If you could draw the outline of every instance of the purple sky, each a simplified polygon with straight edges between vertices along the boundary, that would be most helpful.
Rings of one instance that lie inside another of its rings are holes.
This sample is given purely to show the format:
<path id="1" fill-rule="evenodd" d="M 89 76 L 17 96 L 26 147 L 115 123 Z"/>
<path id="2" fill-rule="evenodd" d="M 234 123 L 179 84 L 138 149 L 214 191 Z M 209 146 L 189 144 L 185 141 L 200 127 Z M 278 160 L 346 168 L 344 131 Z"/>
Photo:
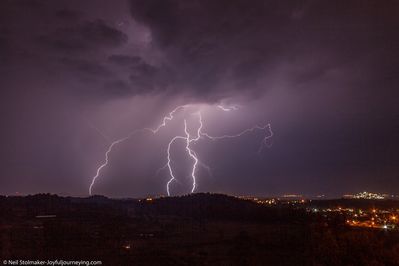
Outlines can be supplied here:
<path id="1" fill-rule="evenodd" d="M 204 130 L 213 135 L 233 134 L 256 124 L 271 123 L 274 134 L 271 147 L 256 153 L 263 134 L 255 131 L 238 139 L 214 142 L 202 140 L 194 146 L 199 158 L 211 168 L 211 175 L 203 167 L 198 170 L 198 191 L 220 192 L 234 194 L 275 195 L 285 193 L 338 195 L 366 190 L 399 194 L 399 15 L 399 1 L 294 1 L 238 0 L 230 1 L 196 0 L 69 1 L 1 0 L 0 5 L 0 96 L 1 105 L 0 194 L 51 192 L 66 195 L 87 195 L 91 179 L 102 162 L 110 141 L 126 136 L 134 129 L 158 126 L 165 114 L 180 104 L 201 105 L 207 110 L 204 114 Z M 167 144 L 171 137 L 181 133 L 184 117 L 195 127 L 196 120 L 181 114 L 158 135 L 138 134 L 112 151 L 109 164 L 97 180 L 93 193 L 116 197 L 166 194 L 165 185 L 169 178 L 167 171 L 155 172 L 165 164 Z M 180 142 L 173 154 L 180 183 L 173 186 L 173 194 L 187 193 L 190 163 Z M 219 104 L 238 104 L 240 109 L 233 112 L 222 112 L 215 107 Z"/>

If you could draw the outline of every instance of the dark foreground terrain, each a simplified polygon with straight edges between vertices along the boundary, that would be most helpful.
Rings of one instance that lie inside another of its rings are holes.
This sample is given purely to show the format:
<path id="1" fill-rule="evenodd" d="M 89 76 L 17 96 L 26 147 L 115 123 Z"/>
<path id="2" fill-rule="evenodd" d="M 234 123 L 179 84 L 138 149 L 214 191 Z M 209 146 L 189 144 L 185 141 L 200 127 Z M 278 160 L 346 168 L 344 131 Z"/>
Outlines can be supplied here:
<path id="1" fill-rule="evenodd" d="M 0 197 L 0 259 L 26 259 L 101 260 L 104 265 L 399 265 L 399 234 L 397 230 L 386 230 L 348 226 L 344 217 L 321 215 L 310 211 L 306 208 L 286 204 L 266 206 L 249 201 L 223 195 L 205 194 L 196 194 L 182 197 L 141 200 L 114 200 L 97 196 L 89 198 L 64 198 L 52 195 L 39 195 L 23 197 Z"/>

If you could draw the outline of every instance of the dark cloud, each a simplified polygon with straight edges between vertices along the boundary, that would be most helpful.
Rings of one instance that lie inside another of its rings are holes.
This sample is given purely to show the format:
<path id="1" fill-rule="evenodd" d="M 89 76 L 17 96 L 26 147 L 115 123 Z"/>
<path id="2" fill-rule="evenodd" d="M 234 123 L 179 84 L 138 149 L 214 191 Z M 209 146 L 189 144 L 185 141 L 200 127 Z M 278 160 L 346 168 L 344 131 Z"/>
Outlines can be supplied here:
<path id="1" fill-rule="evenodd" d="M 2 59 L 4 60 L 7 54 L 7 50 L 6 52 L 7 46 L 7 42 L 5 37 L 1 36 L 0 39 L 0 58 L 4 58 Z"/>
<path id="2" fill-rule="evenodd" d="M 93 76 L 102 77 L 107 77 L 111 75 L 111 73 L 106 67 L 99 63 L 82 59 L 77 59 L 63 58 L 59 61 L 63 64 L 70 70 L 78 74 Z"/>
<path id="3" fill-rule="evenodd" d="M 64 8 L 56 11 L 55 14 L 58 18 L 66 20 L 76 20 L 80 18 L 81 16 L 80 12 L 79 12 L 65 8 Z"/>
<path id="4" fill-rule="evenodd" d="M 123 57 L 119 56 L 117 57 L 111 57 L 114 62 L 119 65 L 127 67 L 126 70 L 128 74 L 128 82 L 122 82 L 119 80 L 111 83 L 112 84 L 116 85 L 117 88 L 121 89 L 125 89 L 126 93 L 125 95 L 139 95 L 165 93 L 166 90 L 170 92 L 174 89 L 168 87 L 173 85 L 174 79 L 173 73 L 164 67 L 157 67 L 149 64 L 143 61 L 138 57 L 129 57 L 125 56 Z M 105 85 L 110 88 L 110 82 Z"/>
<path id="5" fill-rule="evenodd" d="M 41 37 L 41 40 L 49 45 L 55 50 L 67 52 L 83 52 L 92 50 L 92 49 L 116 47 L 120 46 L 126 43 L 128 38 L 126 34 L 108 25 L 103 20 L 99 19 L 94 21 L 88 21 L 69 27 L 61 27 L 52 32 L 47 35 Z"/>
<path id="6" fill-rule="evenodd" d="M 182 1 L 178 0 L 152 1 L 132 0 L 130 8 L 133 18 L 149 27 L 155 44 L 165 53 L 168 61 L 178 73 L 182 83 L 193 89 L 198 96 L 202 96 L 223 90 L 221 84 L 228 79 L 230 85 L 226 94 L 256 91 L 265 91 L 265 87 L 259 80 L 272 82 L 277 72 L 293 89 L 303 82 L 310 82 L 322 78 L 328 69 L 345 67 L 358 68 L 368 71 L 377 65 L 383 66 L 385 61 L 392 56 L 390 50 L 399 44 L 397 38 L 391 39 L 397 28 L 398 20 L 395 14 L 399 5 L 394 0 L 383 6 L 372 2 L 350 1 L 345 3 L 301 1 L 270 1 L 256 0 L 249 3 L 243 0 L 229 1 Z M 324 60 L 308 64 L 320 57 Z"/>
<path id="7" fill-rule="evenodd" d="M 148 63 L 142 58 L 138 56 L 132 56 L 120 54 L 116 54 L 108 57 L 107 61 L 122 68 L 127 74 L 128 83 L 124 81 L 117 80 L 106 84 L 106 88 L 112 88 L 114 85 L 118 91 L 123 90 L 127 93 L 123 95 L 135 95 L 163 93 L 166 91 L 173 91 L 173 88 L 171 87 L 172 83 L 176 82 L 174 72 L 163 65 L 159 66 L 152 65 Z"/>
<path id="8" fill-rule="evenodd" d="M 159 81 L 159 74 L 160 74 L 158 69 L 146 63 L 131 67 L 131 73 L 129 77 L 130 80 L 132 84 L 136 86 L 137 88 L 141 88 L 143 92 L 147 91 L 150 92 L 155 89 L 155 86 L 157 86 Z"/>
<path id="9" fill-rule="evenodd" d="M 108 61 L 119 66 L 128 67 L 134 67 L 142 63 L 143 62 L 142 58 L 138 56 L 120 55 L 111 55 L 108 59 Z"/>
<path id="10" fill-rule="evenodd" d="M 104 91 L 106 96 L 113 95 L 114 95 L 117 97 L 125 97 L 130 95 L 133 93 L 131 92 L 132 88 L 131 86 L 127 81 L 119 80 L 109 80 L 111 81 L 106 81 L 104 84 Z"/>
<path id="11" fill-rule="evenodd" d="M 40 0 L 22 0 L 20 1 L 14 1 L 18 4 L 22 6 L 26 6 L 30 8 L 36 9 L 41 8 L 45 5 L 44 1 Z M 8 0 L 4 1 L 6 2 Z M 11 2 L 10 0 L 9 2 Z"/>

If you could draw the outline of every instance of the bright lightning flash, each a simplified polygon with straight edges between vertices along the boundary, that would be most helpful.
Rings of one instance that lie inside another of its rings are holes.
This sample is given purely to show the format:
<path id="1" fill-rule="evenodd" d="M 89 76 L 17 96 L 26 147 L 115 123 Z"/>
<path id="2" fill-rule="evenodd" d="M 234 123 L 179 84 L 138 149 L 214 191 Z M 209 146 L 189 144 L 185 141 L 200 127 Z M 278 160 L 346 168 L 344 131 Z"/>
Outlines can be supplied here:
<path id="1" fill-rule="evenodd" d="M 191 169 L 192 186 L 191 193 L 195 191 L 197 184 L 196 170 L 199 164 L 210 171 L 209 167 L 200 162 L 196 153 L 191 147 L 192 143 L 197 141 L 204 137 L 213 141 L 240 137 L 247 133 L 259 130 L 267 132 L 261 142 L 258 152 L 261 152 L 264 146 L 269 146 L 268 141 L 273 135 L 270 124 L 263 125 L 261 126 L 257 125 L 251 128 L 248 128 L 237 134 L 232 135 L 212 136 L 207 133 L 202 131 L 203 126 L 202 115 L 200 111 L 191 114 L 193 115 L 197 115 L 199 124 L 195 137 L 192 137 L 189 132 L 187 126 L 187 120 L 184 118 L 184 130 L 185 136 L 176 135 L 169 142 L 166 150 L 167 156 L 167 164 L 159 170 L 166 168 L 168 169 L 170 178 L 166 185 L 166 191 L 169 197 L 170 195 L 170 186 L 173 181 L 177 181 L 172 167 L 171 148 L 174 143 L 179 140 L 185 141 L 185 149 L 188 155 L 193 161 Z M 112 142 L 105 153 L 105 161 L 97 169 L 96 174 L 92 179 L 89 189 L 89 193 L 91 196 L 93 187 L 103 168 L 106 167 L 109 161 L 109 156 L 114 146 L 129 139 L 138 132 L 145 131 L 153 133 L 154 135 L 158 133 L 160 129 L 166 126 L 168 121 L 173 120 L 176 113 L 177 112 L 193 105 L 181 105 L 172 110 L 168 115 L 163 118 L 162 123 L 155 128 L 145 128 L 131 132 L 128 136 Z M 217 105 L 218 108 L 226 112 L 239 110 L 236 105 L 225 107 L 221 105 Z"/>

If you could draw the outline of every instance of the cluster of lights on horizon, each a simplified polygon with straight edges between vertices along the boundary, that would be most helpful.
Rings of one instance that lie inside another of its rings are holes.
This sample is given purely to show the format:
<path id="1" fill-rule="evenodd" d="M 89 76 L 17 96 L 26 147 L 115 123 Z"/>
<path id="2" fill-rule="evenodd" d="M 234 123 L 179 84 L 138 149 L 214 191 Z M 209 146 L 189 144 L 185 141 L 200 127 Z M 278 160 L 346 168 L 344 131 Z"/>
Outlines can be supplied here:
<path id="1" fill-rule="evenodd" d="M 173 181 L 177 180 L 173 171 L 171 155 L 171 147 L 177 140 L 181 140 L 185 141 L 185 149 L 188 155 L 193 161 L 191 169 L 192 186 L 191 193 L 195 191 L 197 184 L 196 170 L 198 165 L 200 164 L 204 167 L 209 170 L 210 168 L 199 160 L 195 151 L 191 148 L 191 144 L 196 142 L 203 137 L 214 141 L 223 139 L 236 138 L 253 131 L 258 130 L 267 130 L 268 132 L 262 140 L 258 152 L 262 151 L 263 146 L 268 146 L 267 140 L 274 136 L 269 123 L 262 126 L 257 125 L 253 127 L 245 129 L 245 130 L 237 134 L 232 135 L 212 136 L 207 133 L 202 131 L 203 126 L 202 115 L 200 111 L 191 113 L 191 115 L 196 115 L 198 118 L 199 125 L 196 131 L 196 136 L 194 137 L 190 135 L 187 126 L 187 120 L 184 118 L 184 136 L 180 135 L 174 136 L 168 143 L 166 152 L 167 154 L 167 161 L 166 165 L 157 171 L 167 168 L 168 169 L 170 178 L 166 185 L 166 191 L 168 196 L 170 196 L 170 186 Z M 132 131 L 128 136 L 111 142 L 105 154 L 105 158 L 104 163 L 97 168 L 96 174 L 92 179 L 89 189 L 89 194 L 92 195 L 92 189 L 103 168 L 107 166 L 109 161 L 109 156 L 114 146 L 123 142 L 129 139 L 138 132 L 149 132 L 155 135 L 164 127 L 166 126 L 168 121 L 173 121 L 175 113 L 188 107 L 193 106 L 188 104 L 184 105 L 178 106 L 165 116 L 160 124 L 155 128 L 145 128 Z M 225 112 L 234 111 L 238 110 L 239 106 L 234 105 L 226 107 L 217 104 L 217 108 Z"/>

